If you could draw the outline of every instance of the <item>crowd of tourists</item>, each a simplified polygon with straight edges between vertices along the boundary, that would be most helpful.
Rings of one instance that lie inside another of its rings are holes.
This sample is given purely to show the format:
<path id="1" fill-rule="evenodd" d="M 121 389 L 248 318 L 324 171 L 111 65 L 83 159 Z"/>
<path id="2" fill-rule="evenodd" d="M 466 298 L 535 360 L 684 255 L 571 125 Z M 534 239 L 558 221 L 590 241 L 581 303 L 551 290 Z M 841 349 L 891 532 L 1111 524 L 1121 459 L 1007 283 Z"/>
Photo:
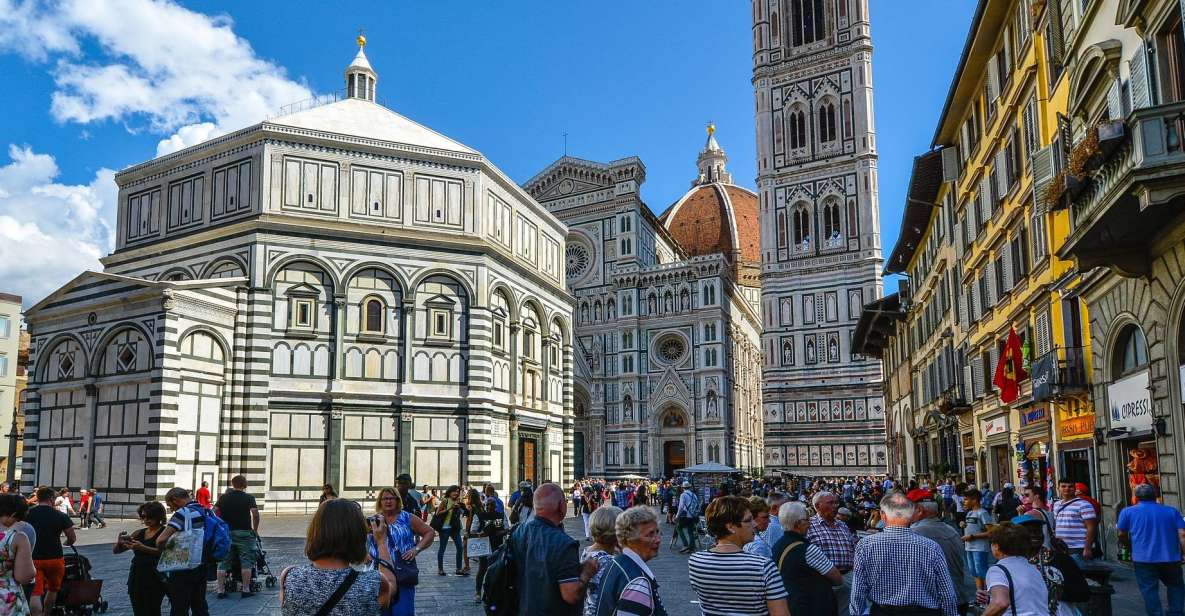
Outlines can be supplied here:
<path id="1" fill-rule="evenodd" d="M 568 485 L 520 483 L 504 502 L 493 486 L 417 487 L 406 473 L 366 503 L 340 498 L 328 484 L 306 533 L 306 563 L 286 568 L 279 576 L 281 614 L 288 616 L 375 614 L 398 616 L 415 614 L 416 589 L 422 574 L 417 557 L 436 543 L 436 576 L 474 576 L 474 599 L 492 614 L 664 615 L 699 610 L 702 614 L 839 615 L 842 606 L 850 614 L 881 616 L 949 616 L 968 614 L 1035 616 L 1079 616 L 1091 598 L 1089 562 L 1098 556 L 1099 507 L 1084 485 L 1060 481 L 1052 504 L 1041 487 L 961 485 L 953 481 L 904 483 L 889 477 L 737 479 L 710 484 L 681 479 L 612 481 L 588 478 Z M 112 551 L 132 554 L 127 590 L 136 616 L 160 614 L 166 596 L 174 616 L 208 614 L 206 573 L 216 565 L 215 600 L 226 599 L 231 585 L 250 598 L 261 548 L 259 510 L 244 477 L 236 475 L 225 493 L 215 499 L 205 483 L 192 492 L 179 486 L 138 508 L 141 529 L 119 535 Z M 39 486 L 28 500 L 0 484 L 0 590 L 7 590 L 7 614 L 53 614 L 65 572 L 63 548 L 77 541 L 76 526 L 103 525 L 101 496 L 88 490 L 89 499 L 75 506 L 68 490 Z M 1157 488 L 1146 484 L 1134 489 L 1138 504 L 1122 510 L 1117 524 L 1120 543 L 1131 551 L 1135 574 L 1149 614 L 1163 614 L 1159 586 L 1167 586 L 1168 614 L 1180 614 L 1185 598 L 1181 564 L 1185 541 L 1185 521 L 1177 510 L 1159 504 Z M 665 604 L 660 579 L 648 564 L 663 548 L 664 521 L 687 557 L 687 574 L 698 608 Z M 584 542 L 564 531 L 564 519 L 579 512 Z M 200 552 L 175 558 L 178 543 Z"/>

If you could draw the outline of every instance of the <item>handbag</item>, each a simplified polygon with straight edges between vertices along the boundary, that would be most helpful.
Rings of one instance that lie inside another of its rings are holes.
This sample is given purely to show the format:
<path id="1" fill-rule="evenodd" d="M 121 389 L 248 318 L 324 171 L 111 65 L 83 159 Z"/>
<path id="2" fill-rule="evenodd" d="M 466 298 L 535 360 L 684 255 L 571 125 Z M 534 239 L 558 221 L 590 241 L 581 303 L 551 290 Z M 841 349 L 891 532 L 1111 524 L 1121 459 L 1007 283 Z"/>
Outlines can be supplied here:
<path id="1" fill-rule="evenodd" d="M 333 593 L 320 608 L 317 612 L 315 616 L 327 616 L 353 584 L 358 576 L 358 571 L 351 567 L 346 577 Z"/>
<path id="2" fill-rule="evenodd" d="M 185 516 L 185 529 L 172 535 L 162 550 L 158 562 L 157 571 L 163 573 L 195 569 L 203 565 L 204 529 L 192 529 L 192 518 Z"/>
<path id="3" fill-rule="evenodd" d="M 468 551 L 467 556 L 471 558 L 489 556 L 492 552 L 490 538 L 486 537 L 470 537 L 468 543 Z"/>
<path id="4" fill-rule="evenodd" d="M 419 577 L 419 573 L 418 566 L 415 560 L 408 561 L 397 555 L 392 562 L 390 568 L 395 575 L 396 581 L 396 585 L 402 587 L 410 587 L 418 585 Z"/>
<path id="5" fill-rule="evenodd" d="M 432 529 L 438 533 L 438 534 L 442 532 L 444 523 L 445 515 L 447 514 L 438 512 L 434 513 L 429 524 Z"/>

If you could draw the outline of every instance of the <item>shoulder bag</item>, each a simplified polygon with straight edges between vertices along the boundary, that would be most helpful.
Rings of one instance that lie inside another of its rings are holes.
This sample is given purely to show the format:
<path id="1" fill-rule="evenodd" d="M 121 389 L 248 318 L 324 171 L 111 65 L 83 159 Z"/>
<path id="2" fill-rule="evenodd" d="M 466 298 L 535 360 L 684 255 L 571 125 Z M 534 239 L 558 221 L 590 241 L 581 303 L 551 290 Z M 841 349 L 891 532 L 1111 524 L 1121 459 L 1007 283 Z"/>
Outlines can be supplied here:
<path id="1" fill-rule="evenodd" d="M 992 566 L 1003 571 L 1007 581 L 1010 604 L 1010 609 L 1012 616 L 1017 616 L 1016 598 L 1013 579 L 1008 569 L 1002 565 L 998 564 Z"/>
<path id="2" fill-rule="evenodd" d="M 327 616 L 334 608 L 354 583 L 358 575 L 358 571 L 350 567 L 347 577 L 342 581 L 334 592 L 318 610 L 315 616 Z"/>

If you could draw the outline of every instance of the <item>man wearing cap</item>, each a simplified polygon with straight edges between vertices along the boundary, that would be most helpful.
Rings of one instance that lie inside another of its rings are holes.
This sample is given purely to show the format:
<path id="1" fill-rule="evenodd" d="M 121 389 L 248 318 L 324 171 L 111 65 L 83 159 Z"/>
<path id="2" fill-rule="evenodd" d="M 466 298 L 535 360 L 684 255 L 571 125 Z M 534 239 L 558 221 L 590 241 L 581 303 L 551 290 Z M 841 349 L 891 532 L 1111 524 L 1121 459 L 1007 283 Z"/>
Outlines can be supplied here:
<path id="1" fill-rule="evenodd" d="M 680 553 L 691 553 L 695 544 L 694 530 L 699 516 L 699 500 L 695 495 L 690 482 L 684 481 L 682 485 L 682 490 L 680 495 L 676 512 L 676 534 L 682 538 L 685 547 Z"/>
<path id="2" fill-rule="evenodd" d="M 957 595 L 959 614 L 965 614 L 968 606 L 975 597 L 975 588 L 965 581 L 966 559 L 964 542 L 958 531 L 940 520 L 939 505 L 932 497 L 920 497 L 916 500 L 910 499 L 919 504 L 911 528 L 916 534 L 933 540 L 941 549 Z"/>
<path id="3" fill-rule="evenodd" d="M 1174 616 L 1182 614 L 1185 609 L 1185 583 L 1182 572 L 1182 555 L 1185 550 L 1185 521 L 1176 509 L 1156 502 L 1158 490 L 1150 484 L 1142 484 L 1136 487 L 1135 493 L 1138 503 L 1121 511 L 1117 523 L 1119 543 L 1132 550 L 1132 563 L 1138 586 L 1144 601 L 1147 614 L 1157 616 L 1164 614 L 1159 596 L 1159 584 L 1163 583 L 1167 588 L 1168 614 Z"/>

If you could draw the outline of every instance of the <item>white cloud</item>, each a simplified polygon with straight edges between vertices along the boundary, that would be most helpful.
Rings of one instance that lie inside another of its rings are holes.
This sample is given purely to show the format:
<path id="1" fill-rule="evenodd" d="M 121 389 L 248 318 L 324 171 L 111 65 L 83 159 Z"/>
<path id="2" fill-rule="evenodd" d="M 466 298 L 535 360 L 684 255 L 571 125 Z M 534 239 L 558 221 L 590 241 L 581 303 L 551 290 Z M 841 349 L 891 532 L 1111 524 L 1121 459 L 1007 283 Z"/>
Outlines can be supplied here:
<path id="1" fill-rule="evenodd" d="M 258 56 L 248 41 L 236 35 L 229 17 L 200 14 L 167 0 L 0 0 L 0 53 L 10 53 L 46 67 L 54 86 L 48 110 L 56 121 L 83 124 L 120 122 L 130 130 L 162 136 L 154 154 L 164 155 L 263 120 L 281 106 L 313 96 L 306 84 L 289 78 L 282 67 Z M 0 170 L 0 291 L 20 293 L 29 306 L 85 269 L 102 269 L 97 258 L 113 250 L 116 191 L 112 169 L 100 169 L 88 184 L 59 184 L 59 168 L 54 156 L 23 146 L 9 145 L 7 162 Z"/>
<path id="2" fill-rule="evenodd" d="M 27 146 L 10 145 L 8 151 L 10 162 L 0 168 L 0 279 L 3 285 L 2 291 L 22 295 L 26 306 L 33 304 L 84 270 L 102 270 L 97 258 L 113 249 L 116 192 L 113 170 L 104 168 L 98 171 L 91 182 L 85 185 L 69 185 L 56 182 L 59 172 L 55 159 L 51 155 L 37 153 Z"/>
<path id="3" fill-rule="evenodd" d="M 11 0 L 0 0 L 0 48 L 36 61 L 52 61 L 51 71 L 55 85 L 50 109 L 54 118 L 62 122 L 124 121 L 135 129 L 169 135 L 158 144 L 158 156 L 261 121 L 281 106 L 313 96 L 306 84 L 289 79 L 281 66 L 257 56 L 249 42 L 235 34 L 229 17 L 204 15 L 165 0 L 65 0 L 53 3 Z M 83 55 L 82 49 L 98 49 L 98 55 Z"/>

